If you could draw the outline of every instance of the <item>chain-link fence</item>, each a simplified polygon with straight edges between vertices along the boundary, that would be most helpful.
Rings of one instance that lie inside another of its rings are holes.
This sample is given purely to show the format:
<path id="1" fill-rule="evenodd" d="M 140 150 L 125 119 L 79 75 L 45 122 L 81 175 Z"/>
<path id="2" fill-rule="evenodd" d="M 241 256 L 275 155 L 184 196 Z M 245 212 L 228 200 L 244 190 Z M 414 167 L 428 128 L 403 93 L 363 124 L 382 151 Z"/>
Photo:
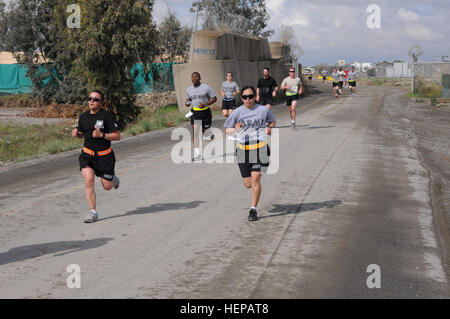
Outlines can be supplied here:
<path id="1" fill-rule="evenodd" d="M 436 83 L 442 86 L 442 74 L 450 74 L 450 63 L 446 62 L 421 62 L 413 64 L 414 76 L 424 79 L 424 80 Z"/>

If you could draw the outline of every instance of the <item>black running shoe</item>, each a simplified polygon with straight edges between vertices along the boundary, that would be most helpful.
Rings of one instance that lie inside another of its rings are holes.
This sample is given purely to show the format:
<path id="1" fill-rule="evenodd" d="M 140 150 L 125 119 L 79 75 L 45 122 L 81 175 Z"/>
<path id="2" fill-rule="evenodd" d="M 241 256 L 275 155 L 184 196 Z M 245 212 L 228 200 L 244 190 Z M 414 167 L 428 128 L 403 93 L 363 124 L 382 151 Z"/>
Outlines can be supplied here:
<path id="1" fill-rule="evenodd" d="M 257 215 L 257 211 L 255 209 L 251 209 L 249 212 L 248 220 L 251 221 L 256 221 L 258 219 Z"/>

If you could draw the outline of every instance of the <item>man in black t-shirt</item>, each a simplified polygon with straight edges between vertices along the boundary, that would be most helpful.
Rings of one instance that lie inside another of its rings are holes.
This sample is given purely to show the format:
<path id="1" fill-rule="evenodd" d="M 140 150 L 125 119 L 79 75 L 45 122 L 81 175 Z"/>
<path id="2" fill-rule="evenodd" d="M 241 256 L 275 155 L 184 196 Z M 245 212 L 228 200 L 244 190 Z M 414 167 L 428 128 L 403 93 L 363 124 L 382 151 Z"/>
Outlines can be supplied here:
<path id="1" fill-rule="evenodd" d="M 87 201 L 90 207 L 90 212 L 85 221 L 87 223 L 95 222 L 98 218 L 98 214 L 96 210 L 96 196 L 94 188 L 95 176 L 100 177 L 103 186 L 105 190 L 111 190 L 113 187 L 117 189 L 119 186 L 119 180 L 115 174 L 114 170 L 115 166 L 115 156 L 111 146 L 111 141 L 116 140 L 120 140 L 120 132 L 115 122 L 112 114 L 102 109 L 104 98 L 103 93 L 95 90 L 91 92 L 88 98 L 88 102 L 90 110 L 81 115 L 77 127 L 72 132 L 72 136 L 85 139 L 84 146 L 79 157 L 80 168 L 86 185 L 86 195 Z"/>
<path id="2" fill-rule="evenodd" d="M 266 105 L 270 110 L 273 103 L 273 99 L 276 95 L 278 88 L 276 81 L 269 75 L 270 71 L 266 66 L 263 71 L 263 77 L 259 80 L 257 85 L 256 100 L 260 105 Z"/>

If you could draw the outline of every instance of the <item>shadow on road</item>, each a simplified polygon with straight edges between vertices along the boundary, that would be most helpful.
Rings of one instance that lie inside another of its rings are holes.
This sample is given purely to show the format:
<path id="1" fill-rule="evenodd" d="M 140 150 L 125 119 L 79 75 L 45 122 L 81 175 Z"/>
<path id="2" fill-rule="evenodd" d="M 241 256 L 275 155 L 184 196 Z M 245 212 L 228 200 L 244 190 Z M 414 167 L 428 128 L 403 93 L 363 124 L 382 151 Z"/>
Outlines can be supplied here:
<path id="1" fill-rule="evenodd" d="M 123 214 L 104 218 L 100 219 L 99 221 L 127 216 L 134 215 L 147 214 L 165 211 L 176 210 L 182 210 L 193 209 L 206 202 L 204 201 L 191 201 L 193 202 L 181 203 L 172 203 L 156 204 L 146 207 L 140 207 L 134 210 L 127 212 Z"/>
<path id="2" fill-rule="evenodd" d="M 323 208 L 332 208 L 343 203 L 341 200 L 331 200 L 333 201 L 318 202 L 299 204 L 280 205 L 276 204 L 274 206 L 271 210 L 267 211 L 272 215 L 261 216 L 260 219 L 272 217 L 281 216 L 289 214 L 296 214 L 304 212 L 317 210 Z"/>
<path id="3" fill-rule="evenodd" d="M 79 251 L 97 248 L 106 244 L 113 239 L 111 238 L 98 238 L 98 239 L 79 241 L 66 241 L 24 246 L 14 248 L 4 253 L 0 253 L 0 265 L 36 258 L 45 255 L 59 252 L 59 254 L 54 255 L 54 257 L 61 256 Z"/>
<path id="4" fill-rule="evenodd" d="M 307 128 L 310 129 L 320 129 L 329 128 L 333 128 L 337 126 L 311 126 Z"/>

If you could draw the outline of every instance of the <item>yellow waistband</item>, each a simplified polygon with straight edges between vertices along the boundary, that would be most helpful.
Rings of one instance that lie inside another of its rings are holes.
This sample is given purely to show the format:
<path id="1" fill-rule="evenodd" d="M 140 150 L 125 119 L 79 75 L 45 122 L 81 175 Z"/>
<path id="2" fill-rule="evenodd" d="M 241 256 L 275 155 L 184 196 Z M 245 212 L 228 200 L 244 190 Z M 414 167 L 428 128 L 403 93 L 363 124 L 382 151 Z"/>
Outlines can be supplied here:
<path id="1" fill-rule="evenodd" d="M 268 143 L 264 142 L 259 142 L 261 143 L 250 145 L 246 145 L 238 144 L 239 148 L 242 150 L 253 150 L 258 149 L 266 145 Z"/>
<path id="2" fill-rule="evenodd" d="M 204 108 L 198 108 L 194 107 L 193 110 L 196 111 L 201 111 L 205 110 L 209 108 L 209 106 L 208 106 Z"/>

